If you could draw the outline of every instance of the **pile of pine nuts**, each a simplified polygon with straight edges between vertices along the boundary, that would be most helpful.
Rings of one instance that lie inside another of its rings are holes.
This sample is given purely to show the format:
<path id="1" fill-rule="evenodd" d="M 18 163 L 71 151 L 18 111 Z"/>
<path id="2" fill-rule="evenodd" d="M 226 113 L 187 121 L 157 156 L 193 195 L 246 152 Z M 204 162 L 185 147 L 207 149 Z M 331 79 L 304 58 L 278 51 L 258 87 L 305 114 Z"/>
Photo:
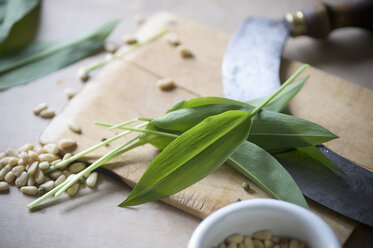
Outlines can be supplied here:
<path id="1" fill-rule="evenodd" d="M 9 192 L 9 186 L 14 185 L 18 187 L 23 194 L 29 195 L 40 196 L 44 194 L 65 181 L 68 177 L 80 172 L 87 167 L 84 162 L 73 162 L 73 163 L 47 173 L 43 171 L 63 160 L 70 158 L 73 154 L 64 152 L 64 150 L 76 146 L 76 141 L 65 139 L 59 142 L 58 146 L 54 144 L 48 144 L 42 147 L 37 147 L 32 144 L 26 144 L 20 148 L 16 152 L 11 149 L 0 153 L 0 192 L 4 193 Z M 66 193 L 71 196 L 76 194 L 80 189 L 86 185 L 91 188 L 95 186 L 97 181 L 97 171 L 86 175 L 76 183 L 69 188 Z"/>
<path id="2" fill-rule="evenodd" d="M 225 239 L 225 241 L 219 244 L 216 248 L 306 248 L 306 245 L 298 240 L 294 239 L 281 238 L 276 236 L 273 236 L 270 231 L 266 230 L 260 230 L 262 231 L 255 232 L 252 236 L 252 238 L 243 235 L 237 234 L 232 235 Z"/>

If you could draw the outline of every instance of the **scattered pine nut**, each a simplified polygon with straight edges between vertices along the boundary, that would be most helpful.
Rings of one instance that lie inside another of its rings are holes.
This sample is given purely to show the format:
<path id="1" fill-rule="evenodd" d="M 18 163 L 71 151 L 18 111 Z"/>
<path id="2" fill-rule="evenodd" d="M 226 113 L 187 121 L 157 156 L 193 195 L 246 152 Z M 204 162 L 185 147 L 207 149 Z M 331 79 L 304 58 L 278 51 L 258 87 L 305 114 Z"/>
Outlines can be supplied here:
<path id="1" fill-rule="evenodd" d="M 0 182 L 0 191 L 3 191 L 1 192 L 6 191 L 9 189 L 9 184 L 6 182 Z"/>
<path id="2" fill-rule="evenodd" d="M 123 38 L 123 43 L 127 44 L 128 45 L 132 45 L 137 43 L 137 38 L 134 36 L 129 35 L 125 35 Z"/>
<path id="3" fill-rule="evenodd" d="M 42 111 L 47 109 L 48 107 L 48 105 L 47 104 L 43 102 L 44 103 L 39 103 L 33 110 L 33 111 L 35 115 L 39 115 Z"/>
<path id="4" fill-rule="evenodd" d="M 39 117 L 46 118 L 53 118 L 55 115 L 55 111 L 52 109 L 44 109 L 46 110 L 42 110 L 39 115 L 41 116 Z"/>
<path id="5" fill-rule="evenodd" d="M 172 80 L 168 78 L 163 78 L 165 79 L 161 79 L 157 80 L 157 85 L 160 89 L 164 91 L 168 91 L 174 89 L 176 86 L 175 82 Z"/>
<path id="6" fill-rule="evenodd" d="M 96 184 L 97 180 L 97 176 L 98 176 L 97 172 L 93 172 L 90 176 L 89 175 L 86 181 L 86 183 L 88 187 L 94 187 Z"/>
<path id="7" fill-rule="evenodd" d="M 24 187 L 20 187 L 22 188 L 20 189 L 23 194 L 30 195 L 36 195 L 38 191 L 38 189 L 34 186 L 22 186 Z"/>
<path id="8" fill-rule="evenodd" d="M 180 55 L 184 58 L 192 58 L 194 56 L 192 52 L 186 47 L 182 45 L 181 45 L 177 47 L 177 49 Z"/>
<path id="9" fill-rule="evenodd" d="M 69 169 L 70 172 L 74 174 L 75 174 L 85 169 L 86 166 L 85 165 L 83 162 L 79 162 L 72 164 Z"/>
<path id="10" fill-rule="evenodd" d="M 104 46 L 105 51 L 106 51 L 113 54 L 114 53 L 118 50 L 117 44 L 116 46 L 114 43 L 108 43 L 110 42 L 104 44 Z"/>
<path id="11" fill-rule="evenodd" d="M 47 192 L 54 188 L 54 181 L 50 180 L 48 181 L 47 181 L 44 183 L 40 185 L 40 187 L 45 189 L 46 192 L 47 190 Z"/>
<path id="12" fill-rule="evenodd" d="M 81 133 L 81 129 L 79 125 L 73 120 L 69 120 L 68 122 L 68 126 L 70 130 L 74 132 L 79 134 Z"/>
<path id="13" fill-rule="evenodd" d="M 69 196 L 73 196 L 74 195 L 78 192 L 79 188 L 79 184 L 78 183 L 74 183 L 76 184 L 73 184 L 70 188 L 66 190 L 66 192 Z"/>
<path id="14" fill-rule="evenodd" d="M 81 81 L 85 82 L 89 79 L 89 75 L 85 68 L 80 68 L 77 73 L 79 78 Z"/>
<path id="15" fill-rule="evenodd" d="M 13 181 L 17 178 L 16 177 L 12 171 L 9 171 L 5 176 L 4 180 L 9 184 L 13 182 L 15 182 Z"/>
<path id="16" fill-rule="evenodd" d="M 27 183 L 29 175 L 24 171 L 20 174 L 20 175 L 15 181 L 16 186 L 20 188 L 21 187 L 25 186 Z"/>
<path id="17" fill-rule="evenodd" d="M 248 192 L 250 189 L 250 185 L 248 183 L 244 182 L 243 184 L 242 182 L 242 188 L 246 191 Z"/>
<path id="18" fill-rule="evenodd" d="M 133 21 L 139 26 L 141 26 L 145 21 L 145 17 L 141 15 L 136 15 L 133 17 Z"/>
<path id="19" fill-rule="evenodd" d="M 59 148 L 57 147 L 58 146 L 52 143 L 49 144 L 45 145 L 44 148 L 47 152 L 48 153 L 55 155 L 57 155 L 59 151 Z"/>
<path id="20" fill-rule="evenodd" d="M 72 148 L 72 147 L 76 146 L 76 142 L 74 140 L 68 139 L 62 139 L 59 143 L 59 147 L 62 149 Z"/>
<path id="21" fill-rule="evenodd" d="M 0 170 L 0 181 L 4 180 L 5 177 L 8 172 L 11 171 L 12 167 L 8 164 Z"/>
<path id="22" fill-rule="evenodd" d="M 167 33 L 166 35 L 165 33 L 165 38 L 169 44 L 173 46 L 177 46 L 180 45 L 180 40 L 178 36 L 179 35 L 177 35 L 173 33 Z"/>
<path id="23" fill-rule="evenodd" d="M 76 95 L 77 91 L 75 89 L 71 88 L 65 88 L 64 91 L 64 93 L 68 99 L 71 99 Z"/>
<path id="24" fill-rule="evenodd" d="M 17 166 L 12 169 L 13 174 L 17 177 L 19 177 L 22 173 L 23 172 L 25 171 L 25 166 L 21 165 L 19 165 Z"/>
<path id="25" fill-rule="evenodd" d="M 66 180 L 66 176 L 63 174 L 59 176 L 56 180 L 54 184 L 56 185 L 54 186 L 57 186 L 64 182 Z"/>

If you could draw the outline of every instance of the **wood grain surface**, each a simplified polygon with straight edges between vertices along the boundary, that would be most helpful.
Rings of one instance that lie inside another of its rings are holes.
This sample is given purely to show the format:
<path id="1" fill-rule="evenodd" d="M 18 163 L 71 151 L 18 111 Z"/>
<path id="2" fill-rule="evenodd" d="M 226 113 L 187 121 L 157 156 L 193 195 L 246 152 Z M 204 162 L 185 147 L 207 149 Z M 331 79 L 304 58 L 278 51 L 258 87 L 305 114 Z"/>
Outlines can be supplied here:
<path id="1" fill-rule="evenodd" d="M 188 99 L 198 96 L 222 96 L 220 69 L 222 59 L 229 37 L 186 19 L 166 13 L 161 13 L 148 20 L 138 33 L 139 38 L 142 39 L 164 28 L 179 35 L 183 44 L 191 49 L 195 56 L 189 60 L 181 58 L 174 47 L 170 46 L 164 39 L 160 39 L 138 50 L 125 59 L 112 62 L 100 71 L 51 123 L 41 136 L 41 143 L 56 143 L 63 138 L 72 138 L 78 141 L 77 152 L 97 143 L 104 137 L 110 137 L 119 132 L 111 132 L 104 128 L 95 126 L 92 122 L 96 120 L 112 123 L 117 123 L 141 116 L 153 118 L 161 115 L 173 104 L 182 99 Z M 373 155 L 370 151 L 373 146 L 371 121 L 373 117 L 369 109 L 373 102 L 373 92 L 312 68 L 306 72 L 312 77 L 306 86 L 289 106 L 294 115 L 316 122 L 328 128 L 342 138 L 327 144 L 333 150 L 347 158 L 371 170 Z M 224 165 L 215 172 L 194 185 L 164 201 L 202 219 L 217 209 L 241 199 L 263 198 L 270 197 L 251 182 L 252 190 L 248 193 L 241 189 L 241 183 L 248 180 L 228 166 Z M 128 185 L 133 186 L 159 151 L 149 145 L 132 151 L 109 163 L 106 167 L 118 174 Z M 326 220 L 333 228 L 343 243 L 354 229 L 355 223 L 313 202 L 309 201 L 312 210 Z M 156 79 L 167 77 L 174 79 L 179 87 L 169 92 L 160 91 L 156 85 Z M 301 65 L 292 61 L 283 61 L 282 76 L 286 77 Z M 120 140 L 84 158 L 90 162 L 124 141 Z M 81 135 L 73 133 L 68 129 L 66 124 L 71 118 L 81 125 L 83 131 Z"/>

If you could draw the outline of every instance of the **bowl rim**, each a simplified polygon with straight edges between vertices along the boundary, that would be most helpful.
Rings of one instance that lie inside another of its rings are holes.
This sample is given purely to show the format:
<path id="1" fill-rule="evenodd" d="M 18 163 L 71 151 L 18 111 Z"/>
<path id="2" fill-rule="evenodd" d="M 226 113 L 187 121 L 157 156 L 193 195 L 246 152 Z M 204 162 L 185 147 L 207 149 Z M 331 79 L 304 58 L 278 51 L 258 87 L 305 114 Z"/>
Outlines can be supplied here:
<path id="1" fill-rule="evenodd" d="M 197 227 L 194 231 L 190 240 L 188 244 L 188 248 L 200 248 L 204 237 L 208 232 L 211 227 L 213 226 L 223 218 L 235 212 L 238 212 L 244 209 L 263 208 L 270 210 L 280 209 L 282 211 L 294 213 L 305 218 L 318 232 L 322 232 L 326 238 L 329 246 L 324 248 L 340 248 L 341 246 L 338 238 L 330 226 L 322 219 L 311 211 L 299 206 L 292 203 L 274 199 L 250 199 L 230 204 L 214 212 L 202 221 Z"/>

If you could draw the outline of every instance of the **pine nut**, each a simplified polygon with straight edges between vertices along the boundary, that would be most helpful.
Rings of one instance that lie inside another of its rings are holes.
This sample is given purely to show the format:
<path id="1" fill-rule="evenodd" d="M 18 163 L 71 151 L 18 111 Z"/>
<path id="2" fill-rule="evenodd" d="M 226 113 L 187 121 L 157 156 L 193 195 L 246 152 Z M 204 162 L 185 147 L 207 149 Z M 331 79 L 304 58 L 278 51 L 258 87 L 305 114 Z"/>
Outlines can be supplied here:
<path id="1" fill-rule="evenodd" d="M 280 242 L 280 238 L 275 236 L 272 236 L 270 240 L 275 244 L 281 243 Z"/>
<path id="2" fill-rule="evenodd" d="M 56 170 L 52 171 L 49 175 L 54 179 L 58 179 L 57 178 L 62 175 L 62 171 L 60 170 Z"/>
<path id="3" fill-rule="evenodd" d="M 264 247 L 267 248 L 271 248 L 273 245 L 272 241 L 268 240 L 264 240 Z"/>
<path id="4" fill-rule="evenodd" d="M 118 50 L 118 47 L 113 43 L 108 42 L 104 44 L 104 47 L 105 51 L 106 51 L 113 54 L 114 53 Z"/>
<path id="5" fill-rule="evenodd" d="M 29 152 L 27 151 L 32 150 L 34 149 L 34 145 L 30 143 L 28 143 L 24 145 L 18 149 L 18 153 L 21 153 L 22 151 Z"/>
<path id="6" fill-rule="evenodd" d="M 19 165 L 17 166 L 12 169 L 13 174 L 17 177 L 19 177 L 22 173 L 23 172 L 25 171 L 25 166 L 21 165 Z"/>
<path id="7" fill-rule="evenodd" d="M 47 109 L 48 107 L 48 105 L 47 104 L 43 102 L 44 103 L 39 103 L 33 110 L 33 111 L 35 115 L 39 115 L 42 111 Z"/>
<path id="8" fill-rule="evenodd" d="M 7 182 L 0 182 L 0 191 L 7 191 L 9 188 L 9 186 Z"/>
<path id="9" fill-rule="evenodd" d="M 29 186 L 34 186 L 35 184 L 35 180 L 33 175 L 29 175 L 28 181 L 27 184 Z"/>
<path id="10" fill-rule="evenodd" d="M 57 155 L 59 151 L 59 149 L 56 144 L 50 143 L 52 144 L 48 144 L 44 146 L 44 148 L 47 152 L 48 153 L 52 154 Z"/>
<path id="11" fill-rule="evenodd" d="M 63 174 L 67 177 L 71 176 L 73 174 L 68 170 L 63 170 Z"/>
<path id="12" fill-rule="evenodd" d="M 29 156 L 31 161 L 38 161 L 39 159 L 39 154 L 36 152 L 32 150 L 31 150 L 27 152 L 29 153 L 28 154 Z"/>
<path id="13" fill-rule="evenodd" d="M 35 173 L 34 176 L 35 181 L 37 184 L 41 184 L 43 183 L 45 178 L 44 175 L 43 171 L 39 168 L 38 168 Z"/>
<path id="14" fill-rule="evenodd" d="M 38 191 L 38 189 L 34 186 L 23 186 L 25 187 L 21 187 L 21 189 L 20 189 L 23 194 L 30 195 L 36 195 Z"/>
<path id="15" fill-rule="evenodd" d="M 11 171 L 12 167 L 8 164 L 0 170 L 0 181 L 4 180 L 5 177 L 8 172 Z"/>
<path id="16" fill-rule="evenodd" d="M 81 133 L 81 129 L 79 125 L 73 120 L 69 120 L 68 122 L 68 126 L 70 130 L 74 132 L 79 134 Z"/>
<path id="17" fill-rule="evenodd" d="M 261 240 L 270 240 L 272 236 L 271 232 L 267 230 L 262 230 L 257 232 L 256 231 L 253 235 L 253 238 Z"/>
<path id="18" fill-rule="evenodd" d="M 172 80 L 168 78 L 163 78 L 165 79 L 161 79 L 157 80 L 157 85 L 160 89 L 164 91 L 168 91 L 174 89 L 176 86 L 175 82 Z"/>
<path id="19" fill-rule="evenodd" d="M 53 154 L 47 153 L 45 154 L 40 154 L 39 156 L 39 160 L 42 162 L 46 161 L 51 162 L 56 160 L 60 158 L 59 157 Z"/>
<path id="20" fill-rule="evenodd" d="M 145 17 L 141 15 L 135 15 L 133 18 L 134 22 L 139 26 L 143 24 L 145 21 Z"/>
<path id="21" fill-rule="evenodd" d="M 255 239 L 253 240 L 254 246 L 256 248 L 265 248 L 263 242 L 259 240 Z"/>
<path id="22" fill-rule="evenodd" d="M 54 181 L 50 180 L 51 181 L 48 181 L 40 185 L 40 187 L 44 188 L 46 191 L 49 191 L 54 188 Z"/>
<path id="23" fill-rule="evenodd" d="M 55 112 L 54 110 L 49 108 L 50 109 L 46 109 L 42 111 L 41 111 L 39 115 L 41 116 L 39 117 L 46 118 L 53 118 L 55 116 Z"/>
<path id="24" fill-rule="evenodd" d="M 173 46 L 177 46 L 180 45 L 180 40 L 178 36 L 176 34 L 172 33 L 167 33 L 165 36 L 165 38 L 169 44 Z"/>
<path id="25" fill-rule="evenodd" d="M 251 238 L 245 237 L 244 240 L 244 244 L 245 244 L 247 248 L 254 248 L 254 244 Z"/>
<path id="26" fill-rule="evenodd" d="M 27 152 L 23 151 L 22 151 L 19 156 L 19 158 L 26 162 L 27 164 L 27 160 L 28 162 L 30 158 Z"/>
<path id="27" fill-rule="evenodd" d="M 72 154 L 71 153 L 67 153 L 63 156 L 62 160 L 66 160 L 70 158 L 71 156 L 72 158 Z"/>
<path id="28" fill-rule="evenodd" d="M 129 35 L 125 35 L 123 38 L 123 43 L 127 44 L 128 45 L 132 45 L 137 43 L 137 38 L 133 36 Z"/>
<path id="29" fill-rule="evenodd" d="M 9 184 L 13 182 L 15 182 L 13 181 L 17 178 L 16 177 L 12 171 L 9 171 L 5 176 L 4 180 Z"/>
<path id="30" fill-rule="evenodd" d="M 75 89 L 71 88 L 65 88 L 64 91 L 64 93 L 68 99 L 71 99 L 76 95 L 77 91 Z"/>
<path id="31" fill-rule="evenodd" d="M 10 157 L 9 161 L 8 159 L 8 164 L 11 166 L 13 166 L 17 165 L 18 161 L 19 160 L 15 157 Z"/>
<path id="32" fill-rule="evenodd" d="M 5 157 L 0 160 L 0 164 L 3 165 L 7 165 L 12 157 L 7 156 Z"/>
<path id="33" fill-rule="evenodd" d="M 94 187 L 96 185 L 98 174 L 97 172 L 94 172 L 87 178 L 86 183 L 88 187 Z"/>
<path id="34" fill-rule="evenodd" d="M 79 188 L 79 184 L 78 183 L 74 183 L 76 184 L 73 184 L 70 188 L 66 190 L 66 192 L 69 196 L 73 196 L 74 195 L 78 192 Z"/>
<path id="35" fill-rule="evenodd" d="M 0 159 L 2 159 L 8 155 L 4 152 L 1 152 L 0 155 Z"/>
<path id="36" fill-rule="evenodd" d="M 40 169 L 44 170 L 50 167 L 50 163 L 48 161 L 44 161 L 40 163 L 39 166 Z"/>
<path id="37" fill-rule="evenodd" d="M 27 183 L 29 175 L 24 171 L 20 174 L 20 175 L 15 181 L 16 186 L 19 187 L 25 186 Z"/>
<path id="38" fill-rule="evenodd" d="M 235 234 L 230 236 L 226 239 L 226 243 L 235 243 L 237 244 L 243 242 L 244 238 L 242 235 L 238 234 Z"/>
<path id="39" fill-rule="evenodd" d="M 27 172 L 29 175 L 34 175 L 38 167 L 38 162 L 36 161 L 35 162 L 34 161 L 28 169 Z"/>
<path id="40" fill-rule="evenodd" d="M 63 174 L 59 176 L 56 180 L 54 184 L 56 185 L 54 186 L 57 186 L 64 182 L 66 180 L 66 176 Z"/>
<path id="41" fill-rule="evenodd" d="M 89 79 L 89 75 L 88 72 L 84 69 L 86 68 L 80 68 L 77 73 L 80 80 L 84 82 L 85 82 Z"/>
<path id="42" fill-rule="evenodd" d="M 299 248 L 300 242 L 297 240 L 291 240 L 289 243 L 289 248 Z"/>
<path id="43" fill-rule="evenodd" d="M 69 169 L 70 172 L 74 174 L 79 172 L 83 170 L 84 168 L 85 170 L 85 164 L 82 162 L 78 162 L 73 164 L 72 164 Z"/>
<path id="44" fill-rule="evenodd" d="M 177 47 L 177 50 L 182 57 L 185 58 L 192 58 L 194 56 L 192 52 L 189 49 L 182 45 L 181 45 Z"/>
<path id="45" fill-rule="evenodd" d="M 232 243 L 228 244 L 227 248 L 237 248 L 237 244 L 235 243 Z"/>
<path id="46" fill-rule="evenodd" d="M 62 161 L 61 159 L 58 159 L 50 163 L 51 167 L 52 166 L 56 165 Z"/>
<path id="47" fill-rule="evenodd" d="M 10 148 L 9 147 L 6 151 L 7 156 L 13 157 L 17 157 L 17 153 L 16 153 Z"/>
<path id="48" fill-rule="evenodd" d="M 75 146 L 76 146 L 76 142 L 74 140 L 68 139 L 62 139 L 59 143 L 60 148 L 63 149 L 71 148 Z"/>
<path id="49" fill-rule="evenodd" d="M 43 154 L 48 152 L 42 147 L 38 147 L 37 149 L 36 147 L 36 152 L 39 154 Z"/>

